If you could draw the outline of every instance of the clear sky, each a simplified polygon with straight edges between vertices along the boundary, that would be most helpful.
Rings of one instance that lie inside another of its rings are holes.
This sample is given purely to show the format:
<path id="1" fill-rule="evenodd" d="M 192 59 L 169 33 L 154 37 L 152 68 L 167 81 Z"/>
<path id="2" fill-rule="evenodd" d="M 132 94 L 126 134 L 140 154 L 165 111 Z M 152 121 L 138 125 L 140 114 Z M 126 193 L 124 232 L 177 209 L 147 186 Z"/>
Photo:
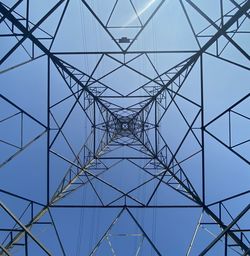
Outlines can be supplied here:
<path id="1" fill-rule="evenodd" d="M 1 57 L 0 76 L 1 93 L 0 110 L 0 200 L 18 217 L 25 212 L 20 220 L 26 225 L 30 220 L 30 206 L 28 201 L 9 195 L 6 191 L 41 203 L 34 205 L 34 214 L 39 213 L 49 200 L 53 206 L 42 214 L 40 223 L 54 221 L 57 230 L 47 224 L 34 224 L 30 232 L 54 255 L 59 256 L 64 254 L 56 235 L 58 231 L 66 255 L 119 255 L 168 255 L 173 256 L 198 255 L 221 231 L 209 214 L 201 207 L 249 190 L 250 173 L 249 168 L 249 100 L 246 96 L 249 92 L 249 19 L 244 15 L 217 40 L 204 50 L 205 46 L 246 1 L 221 0 L 207 1 L 165 0 L 144 0 L 46 1 L 24 0 L 11 13 L 26 30 L 30 30 L 32 35 L 14 48 L 23 37 L 22 31 L 15 27 L 11 31 L 11 22 L 6 20 L 0 23 L 0 53 Z M 227 226 L 250 201 L 247 193 L 234 199 L 226 201 L 222 208 L 221 219 Z M 5 211 L 1 209 L 1 228 L 11 228 L 15 223 Z M 46 255 L 40 247 L 29 237 L 29 255 Z M 224 238 L 214 246 L 209 255 L 225 255 Z M 250 211 L 239 221 L 242 228 L 250 228 Z M 23 246 L 15 246 L 9 251 L 15 255 L 25 255 Z M 219 217 L 219 203 L 206 207 Z M 230 247 L 227 255 L 241 255 L 238 247 Z M 0 3 L 7 10 L 17 2 L 7 0 Z M 7 231 L 0 233 L 1 244 L 7 245 L 9 241 L 5 239 Z M 58 3 L 57 8 L 45 19 L 46 15 Z M 249 233 L 243 240 L 249 246 Z M 37 39 L 35 46 L 29 39 Z M 199 8 L 200 13 L 196 10 L 192 4 Z M 234 241 L 229 237 L 229 244 Z M 96 206 L 113 206 L 107 208 Z"/>

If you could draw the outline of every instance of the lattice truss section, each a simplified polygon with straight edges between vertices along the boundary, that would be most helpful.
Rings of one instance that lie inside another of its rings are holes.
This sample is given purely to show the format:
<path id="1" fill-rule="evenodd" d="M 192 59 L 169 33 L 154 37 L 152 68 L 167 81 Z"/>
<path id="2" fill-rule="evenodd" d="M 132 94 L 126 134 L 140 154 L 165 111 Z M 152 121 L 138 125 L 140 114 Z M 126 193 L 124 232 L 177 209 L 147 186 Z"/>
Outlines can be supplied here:
<path id="1" fill-rule="evenodd" d="M 7 0 L 0 2 L 0 72 L 1 76 L 0 147 L 0 255 L 137 255 L 250 255 L 250 154 L 250 116 L 249 63 L 250 1 L 234 0 L 194 1 L 188 0 L 109 0 L 105 1 L 63 0 Z"/>

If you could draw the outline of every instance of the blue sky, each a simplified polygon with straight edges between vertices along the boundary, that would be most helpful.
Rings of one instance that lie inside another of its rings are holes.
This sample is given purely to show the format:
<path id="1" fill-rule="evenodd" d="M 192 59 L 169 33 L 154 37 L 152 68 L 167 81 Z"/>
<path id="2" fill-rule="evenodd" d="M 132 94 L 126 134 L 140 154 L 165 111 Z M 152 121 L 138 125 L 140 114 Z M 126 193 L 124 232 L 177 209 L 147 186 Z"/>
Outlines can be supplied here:
<path id="1" fill-rule="evenodd" d="M 249 105 L 248 92 L 249 75 L 248 40 L 249 20 L 242 17 L 238 28 L 234 25 L 226 31 L 226 35 L 232 37 L 238 49 L 224 35 L 203 53 L 199 55 L 199 51 L 213 36 L 218 31 L 186 1 L 167 0 L 161 6 L 161 1 L 144 0 L 118 1 L 110 17 L 115 1 L 89 1 L 71 0 L 63 2 L 32 34 L 54 55 L 50 59 L 35 45 L 32 58 L 32 43 L 28 38 L 1 64 L 0 71 L 1 94 L 0 131 L 1 170 L 0 175 L 1 200 L 16 216 L 20 216 L 28 204 L 25 200 L 8 195 L 3 190 L 43 204 L 47 204 L 47 182 L 49 178 L 50 200 L 59 193 L 61 186 L 65 186 L 71 174 L 82 173 L 66 191 L 77 187 L 80 183 L 84 184 L 68 195 L 54 203 L 55 207 L 50 208 L 51 216 L 47 211 L 40 221 L 50 222 L 52 216 L 67 255 L 88 255 L 98 245 L 94 255 L 159 255 L 152 247 L 151 240 L 162 255 L 198 255 L 221 231 L 217 225 L 200 225 L 192 245 L 192 238 L 199 220 L 205 223 L 214 221 L 190 198 L 190 191 L 202 199 L 204 191 L 206 205 L 249 190 Z M 220 1 L 191 1 L 220 27 L 239 9 L 229 0 L 223 0 L 223 23 L 220 16 Z M 51 225 L 37 225 L 30 230 L 54 255 L 63 255 L 55 231 Z M 59 1 L 31 1 L 29 8 L 29 30 Z M 231 221 L 229 213 L 234 217 L 249 203 L 249 194 L 225 202 L 225 207 L 222 211 L 222 219 L 226 225 Z M 1 58 L 21 39 L 21 35 L 16 37 L 7 36 L 1 37 Z M 149 204 L 158 208 L 140 209 L 132 208 L 140 202 L 143 206 L 147 203 L 168 165 L 169 169 Z M 134 134 L 136 125 L 136 140 L 130 131 L 122 133 L 117 123 L 129 120 Z M 26 0 L 11 13 L 17 18 L 26 17 Z M 224 240 L 217 243 L 208 255 L 224 255 Z M 33 242 L 29 242 L 30 255 L 47 255 Z M 10 33 L 10 21 L 0 23 L 0 34 Z M 15 223 L 1 210 L 5 229 Z M 174 173 L 186 186 L 193 185 L 189 192 L 168 173 Z M 110 230 L 109 227 L 125 204 L 132 206 L 123 211 Z M 243 228 L 249 227 L 249 212 L 240 222 Z M 84 205 L 95 206 L 113 204 L 114 208 L 106 209 L 94 207 L 80 208 Z M 50 123 L 50 149 L 47 153 L 48 118 Z M 30 207 L 21 219 L 23 223 L 29 222 Z M 48 117 L 48 78 L 50 82 L 50 113 Z M 220 205 L 216 204 L 210 208 L 218 217 Z M 23 249 L 12 248 L 14 255 L 24 255 Z M 16 1 L 0 1 L 10 8 Z M 240 255 L 237 251 L 229 249 L 228 255 Z M 65 8 L 65 13 L 57 31 L 56 27 Z M 123 36 L 132 44 L 118 42 Z M 170 84 L 171 78 L 177 73 L 181 75 Z M 202 125 L 207 127 L 202 141 Z M 35 214 L 43 208 L 35 204 Z M 153 18 L 147 23 L 154 10 L 158 10 Z M 190 61 L 195 54 L 200 56 L 196 61 Z M 203 192 L 202 166 L 204 166 L 204 188 Z M 159 157 L 153 160 L 157 146 Z M 154 94 L 158 95 L 156 100 L 149 101 Z M 93 151 L 100 159 L 93 160 Z M 2 232 L 1 241 L 6 236 L 7 232 Z M 49 34 L 54 35 L 56 30 L 56 37 L 52 40 Z M 245 1 L 235 1 L 242 6 Z M 15 26 L 14 33 L 21 33 Z M 134 215 L 140 226 L 132 219 Z M 147 24 L 140 33 L 142 24 Z M 179 71 L 190 62 L 184 71 Z M 72 77 L 81 82 L 76 84 Z M 201 72 L 203 77 L 203 87 L 201 83 Z M 175 208 L 161 207 L 175 205 Z M 147 126 L 142 129 L 143 121 Z M 49 176 L 47 171 L 49 158 Z M 233 28 L 238 32 L 233 35 Z M 145 182 L 143 186 L 133 189 Z M 140 227 L 147 233 L 146 237 Z M 175 159 L 170 163 L 173 154 Z M 166 89 L 158 93 L 166 85 Z"/>

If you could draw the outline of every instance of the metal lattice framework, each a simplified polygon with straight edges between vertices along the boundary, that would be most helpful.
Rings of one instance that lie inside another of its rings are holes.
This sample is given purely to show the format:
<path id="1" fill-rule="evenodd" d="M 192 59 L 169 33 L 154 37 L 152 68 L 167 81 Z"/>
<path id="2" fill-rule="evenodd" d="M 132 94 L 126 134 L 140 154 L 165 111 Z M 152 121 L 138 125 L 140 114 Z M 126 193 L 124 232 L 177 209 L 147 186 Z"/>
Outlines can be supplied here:
<path id="1" fill-rule="evenodd" d="M 0 255 L 250 255 L 249 142 L 249 95 L 249 67 L 250 0 L 193 1 L 189 0 L 149 1 L 126 0 L 102 1 L 67 0 L 43 1 L 27 0 L 9 1 L 0 1 L 1 77 L 0 143 L 1 148 Z"/>

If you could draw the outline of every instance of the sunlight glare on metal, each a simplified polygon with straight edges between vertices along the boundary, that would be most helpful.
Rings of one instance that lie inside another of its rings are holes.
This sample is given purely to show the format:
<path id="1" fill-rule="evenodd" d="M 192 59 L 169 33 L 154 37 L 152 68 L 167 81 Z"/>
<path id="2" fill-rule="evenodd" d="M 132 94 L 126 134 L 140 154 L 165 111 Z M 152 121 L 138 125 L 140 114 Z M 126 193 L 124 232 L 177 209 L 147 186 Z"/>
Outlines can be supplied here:
<path id="1" fill-rule="evenodd" d="M 157 0 L 149 0 L 148 3 L 146 3 L 144 7 L 138 11 L 137 15 L 135 14 L 132 16 L 126 24 L 124 24 L 124 27 L 130 25 L 137 17 L 138 14 L 138 18 L 139 17 L 149 9 L 156 1 Z"/>

